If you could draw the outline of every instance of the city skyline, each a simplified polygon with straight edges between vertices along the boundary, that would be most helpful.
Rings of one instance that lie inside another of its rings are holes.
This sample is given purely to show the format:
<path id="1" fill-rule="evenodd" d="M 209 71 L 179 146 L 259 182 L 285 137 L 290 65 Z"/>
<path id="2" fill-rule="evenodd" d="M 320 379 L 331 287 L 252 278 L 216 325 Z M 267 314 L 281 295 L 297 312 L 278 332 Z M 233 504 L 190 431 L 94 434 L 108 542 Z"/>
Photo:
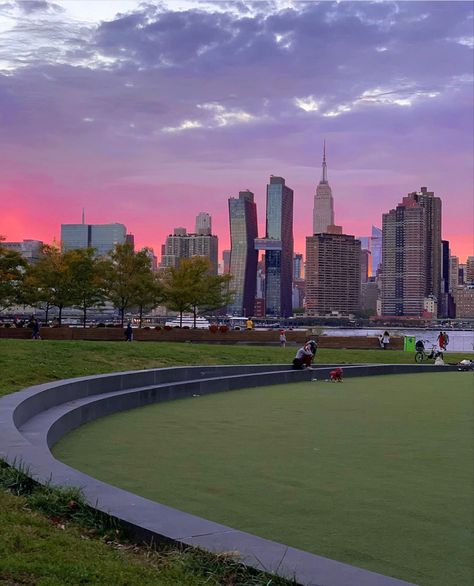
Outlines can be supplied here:
<path id="1" fill-rule="evenodd" d="M 172 2 L 158 6 L 125 0 L 110 2 L 57 1 L 53 3 L 8 2 L 0 7 L 0 105 L 5 116 L 2 126 L 0 197 L 0 233 L 10 241 L 32 238 L 49 242 L 60 239 L 60 224 L 79 222 L 83 206 L 89 221 L 95 224 L 121 222 L 135 235 L 137 247 L 150 246 L 157 252 L 174 226 L 189 225 L 200 211 L 210 212 L 221 251 L 230 247 L 227 198 L 247 188 L 255 194 L 261 238 L 264 234 L 265 184 L 270 174 L 284 177 L 294 190 L 295 251 L 305 252 L 305 237 L 312 235 L 312 210 L 315 190 L 320 178 L 321 146 L 326 139 L 337 222 L 347 234 L 370 235 L 371 225 L 381 226 L 382 214 L 415 189 L 425 185 L 443 199 L 443 238 L 450 241 L 451 252 L 463 261 L 472 253 L 473 192 L 472 105 L 472 4 L 463 2 L 383 3 L 318 3 Z"/>

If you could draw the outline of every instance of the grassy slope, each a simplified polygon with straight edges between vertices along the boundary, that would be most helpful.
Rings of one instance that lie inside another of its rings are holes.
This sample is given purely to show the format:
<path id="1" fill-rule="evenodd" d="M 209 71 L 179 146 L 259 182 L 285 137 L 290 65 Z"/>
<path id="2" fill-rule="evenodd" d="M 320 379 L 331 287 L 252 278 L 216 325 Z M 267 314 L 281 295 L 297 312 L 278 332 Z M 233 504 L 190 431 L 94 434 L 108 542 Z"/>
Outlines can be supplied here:
<path id="1" fill-rule="evenodd" d="M 141 369 L 190 364 L 285 363 L 290 364 L 295 354 L 296 348 L 262 347 L 167 343 L 145 343 L 66 341 L 0 340 L 0 395 L 15 391 L 27 386 L 58 379 L 124 370 Z M 413 354 L 397 351 L 369 350 L 345 350 L 319 349 L 316 362 L 323 363 L 413 363 L 414 359 Z M 450 363 L 461 359 L 465 354 L 446 354 Z"/>
<path id="2" fill-rule="evenodd" d="M 472 373 L 442 373 L 348 379 L 341 385 L 318 382 L 262 388 L 157 405 L 101 419 L 70 434 L 54 449 L 57 456 L 86 472 L 139 494 L 220 522 L 332 558 L 427 586 L 470 585 L 472 581 L 473 457 Z"/>
<path id="3" fill-rule="evenodd" d="M 142 343 L 74 342 L 18 340 L 0 340 L 0 396 L 37 383 L 89 374 L 186 364 L 290 362 L 294 355 L 294 348 L 217 346 Z M 125 556 L 126 563 L 109 558 L 110 565 L 118 564 L 111 572 L 114 577 L 104 581 L 100 572 L 105 554 L 100 545 L 94 541 L 92 546 L 79 537 L 76 530 L 67 527 L 64 532 L 53 526 L 45 519 L 23 508 L 24 502 L 20 499 L 0 493 L 0 583 L 13 584 L 19 583 L 48 585 L 65 584 L 121 584 L 117 576 L 128 571 L 136 572 L 135 564 Z M 318 356 L 318 362 L 411 362 L 414 356 L 394 351 L 343 351 L 321 350 Z M 70 566 L 68 578 L 54 575 L 51 560 L 61 560 L 68 552 L 71 556 L 65 566 Z M 88 567 L 92 571 L 86 576 L 74 575 L 75 569 L 73 555 Z M 188 574 L 183 580 L 176 574 L 170 579 L 175 586 L 182 584 L 187 586 L 194 583 Z M 127 584 L 146 584 L 146 578 L 130 578 Z M 196 584 L 206 583 L 197 571 L 192 571 Z M 187 558 L 181 557 L 177 561 L 164 564 L 182 566 Z M 171 572 L 179 572 L 179 568 L 170 567 Z M 154 584 L 160 584 L 154 574 Z M 449 358 L 457 361 L 459 355 Z M 162 569 L 160 575 L 167 580 Z M 70 540 L 65 544 L 66 534 Z M 129 569 L 123 567 L 131 563 Z"/>

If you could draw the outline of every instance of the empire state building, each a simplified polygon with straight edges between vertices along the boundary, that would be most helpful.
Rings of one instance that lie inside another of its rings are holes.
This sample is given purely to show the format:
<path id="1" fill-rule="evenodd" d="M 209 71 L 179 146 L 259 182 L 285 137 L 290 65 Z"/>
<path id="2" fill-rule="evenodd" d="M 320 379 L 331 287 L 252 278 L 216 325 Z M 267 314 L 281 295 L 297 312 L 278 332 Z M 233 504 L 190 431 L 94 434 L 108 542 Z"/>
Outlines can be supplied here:
<path id="1" fill-rule="evenodd" d="M 313 219 L 313 234 L 328 233 L 328 226 L 334 226 L 334 206 L 331 187 L 328 182 L 327 175 L 326 153 L 325 142 L 324 143 L 322 169 L 322 177 L 316 189 L 316 193 L 314 198 Z"/>

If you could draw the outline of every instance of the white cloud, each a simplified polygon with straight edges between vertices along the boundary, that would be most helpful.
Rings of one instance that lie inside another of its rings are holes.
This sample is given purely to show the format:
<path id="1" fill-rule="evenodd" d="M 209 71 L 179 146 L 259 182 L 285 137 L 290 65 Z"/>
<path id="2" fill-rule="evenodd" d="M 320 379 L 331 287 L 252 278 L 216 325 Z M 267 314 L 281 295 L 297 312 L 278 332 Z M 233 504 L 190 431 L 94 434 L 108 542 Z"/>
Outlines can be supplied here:
<path id="1" fill-rule="evenodd" d="M 188 130 L 200 128 L 203 126 L 200 121 L 192 120 L 184 120 L 179 126 L 173 127 L 163 127 L 161 131 L 168 133 L 174 133 L 181 132 L 185 130 Z"/>
<path id="2" fill-rule="evenodd" d="M 312 112 L 320 110 L 321 103 L 315 99 L 313 95 L 311 95 L 301 98 L 294 97 L 294 101 L 295 105 L 306 112 Z"/>

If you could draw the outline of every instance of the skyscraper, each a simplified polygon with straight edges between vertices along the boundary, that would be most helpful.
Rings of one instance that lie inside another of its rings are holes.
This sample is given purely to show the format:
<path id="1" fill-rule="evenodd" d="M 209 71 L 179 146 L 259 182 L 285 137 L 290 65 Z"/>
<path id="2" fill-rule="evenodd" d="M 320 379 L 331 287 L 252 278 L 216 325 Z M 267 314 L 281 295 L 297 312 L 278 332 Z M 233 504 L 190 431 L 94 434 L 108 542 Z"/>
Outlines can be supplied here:
<path id="1" fill-rule="evenodd" d="M 195 231 L 196 235 L 212 235 L 212 220 L 211 215 L 206 212 L 200 212 L 196 218 L 195 227 Z"/>
<path id="2" fill-rule="evenodd" d="M 253 316 L 256 291 L 256 281 L 258 253 L 255 247 L 255 240 L 258 234 L 257 230 L 257 211 L 253 192 L 247 191 L 239 191 L 239 197 L 228 199 L 231 242 L 230 265 L 229 272 L 233 277 L 231 288 L 235 292 L 233 302 L 228 306 L 228 311 L 236 315 Z"/>
<path id="3" fill-rule="evenodd" d="M 115 245 L 125 243 L 126 239 L 126 229 L 124 225 L 119 223 L 105 224 L 61 224 L 61 244 L 63 251 L 90 247 L 95 249 L 98 256 L 105 255 L 112 251 Z"/>
<path id="4" fill-rule="evenodd" d="M 427 248 L 426 209 L 412 198 L 408 196 L 394 209 L 383 215 L 382 272 L 382 314 L 389 316 L 421 316 L 424 308 L 424 299 L 426 295 L 427 271 L 426 254 Z"/>
<path id="5" fill-rule="evenodd" d="M 336 311 L 342 314 L 350 314 L 360 309 L 361 267 L 361 243 L 351 235 L 321 233 L 306 238 L 306 313 L 311 316 L 323 315 Z"/>
<path id="6" fill-rule="evenodd" d="M 267 186 L 266 211 L 266 238 L 256 240 L 256 249 L 265 250 L 265 294 L 266 316 L 287 317 L 292 315 L 292 293 L 293 235 L 293 190 L 286 186 L 284 177 L 270 176 L 270 182 Z"/>
<path id="7" fill-rule="evenodd" d="M 331 187 L 328 182 L 327 171 L 325 141 L 324 144 L 323 151 L 322 174 L 321 180 L 316 189 L 316 193 L 314 198 L 313 219 L 313 234 L 326 233 L 328 230 L 328 226 L 334 225 L 335 216 L 334 215 L 334 206 Z"/>
<path id="8" fill-rule="evenodd" d="M 421 205 L 426 211 L 426 248 L 425 257 L 426 267 L 425 271 L 426 277 L 426 284 L 425 297 L 432 295 L 438 298 L 441 292 L 441 225 L 442 203 L 440 198 L 434 195 L 434 192 L 429 192 L 426 187 L 421 187 L 420 192 L 413 192 L 407 195 Z"/>
<path id="9" fill-rule="evenodd" d="M 371 275 L 376 276 L 381 266 L 382 262 L 382 230 L 376 226 L 372 226 L 370 241 L 371 246 L 370 246 L 372 266 Z"/>

